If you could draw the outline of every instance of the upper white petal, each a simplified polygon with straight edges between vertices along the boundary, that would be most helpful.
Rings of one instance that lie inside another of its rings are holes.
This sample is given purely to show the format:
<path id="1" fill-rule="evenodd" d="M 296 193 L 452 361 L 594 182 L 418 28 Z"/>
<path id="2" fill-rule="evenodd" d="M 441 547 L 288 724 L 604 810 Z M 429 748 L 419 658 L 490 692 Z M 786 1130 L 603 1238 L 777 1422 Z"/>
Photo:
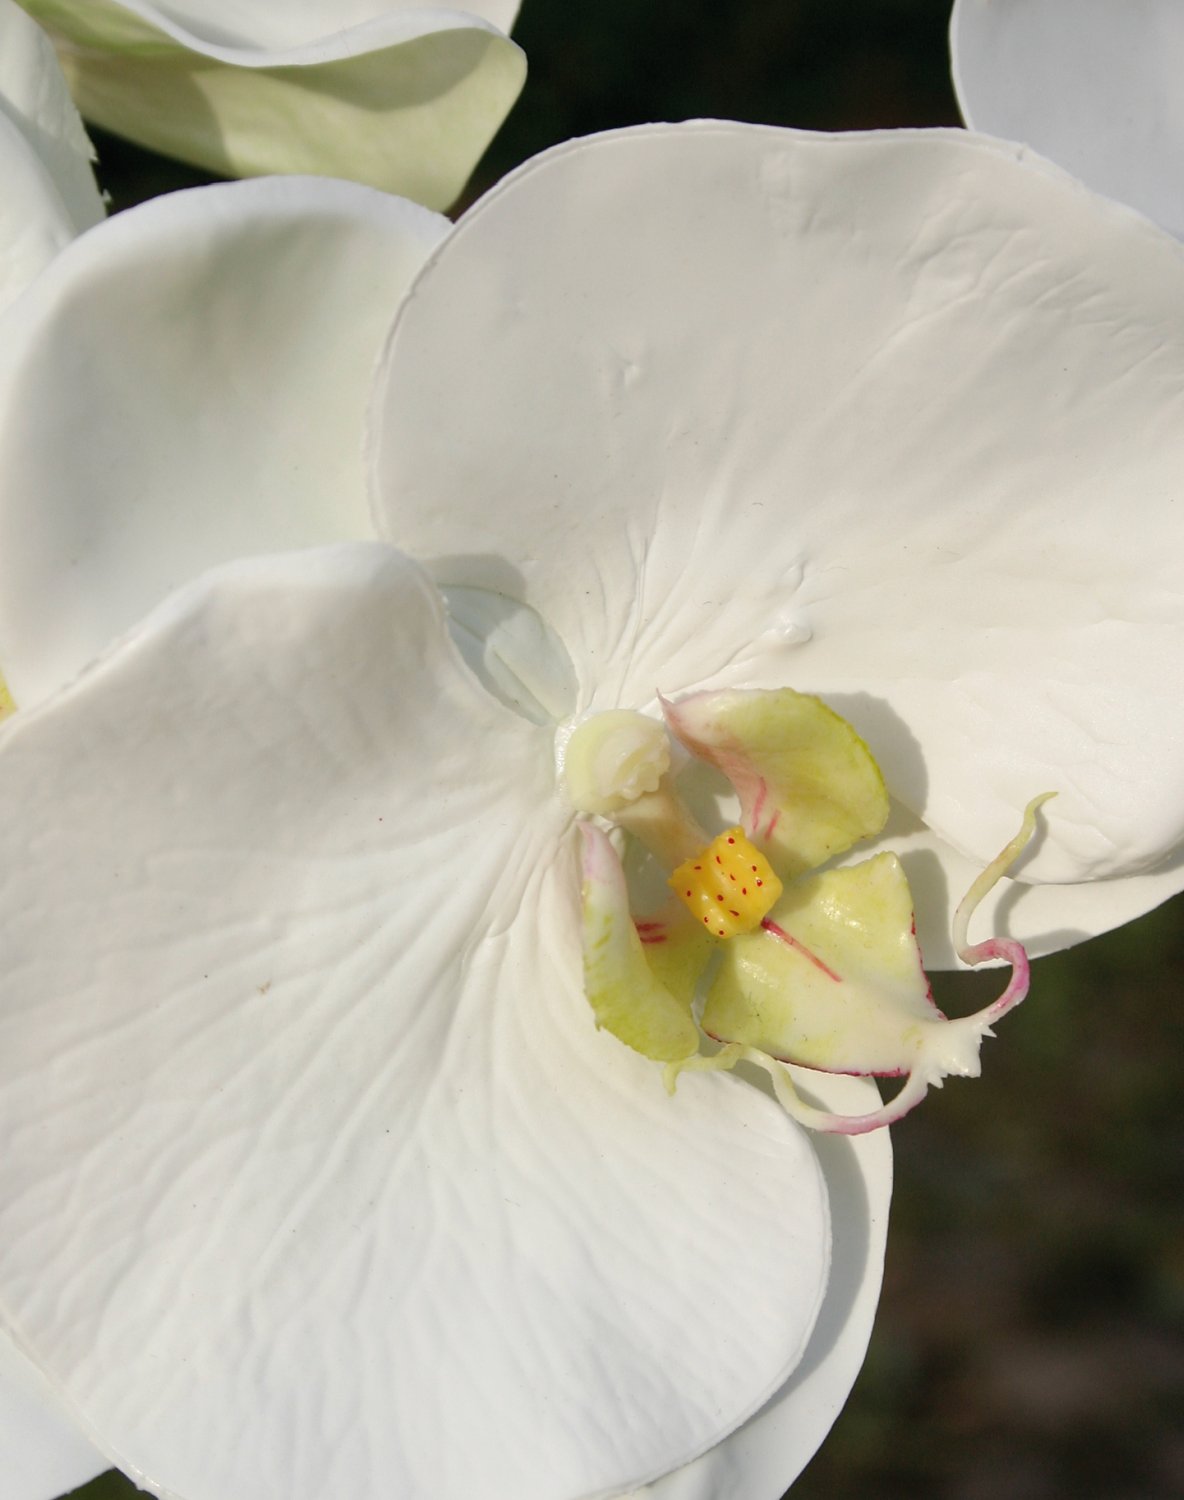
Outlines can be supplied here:
<path id="1" fill-rule="evenodd" d="M 83 1484 L 109 1467 L 109 1463 L 63 1413 L 46 1379 L 15 1346 L 5 1333 L 0 1332 L 0 1453 L 3 1457 L 5 1500 L 51 1500 Z"/>
<path id="2" fill-rule="evenodd" d="M 118 216 L 68 248 L 9 313 L 0 345 L 0 665 L 18 703 L 26 707 L 54 690 L 169 592 L 207 567 L 244 554 L 370 534 L 362 463 L 362 431 L 374 362 L 400 297 L 415 270 L 449 227 L 442 217 L 369 189 L 320 179 L 271 179 L 170 195 Z"/>
<path id="3" fill-rule="evenodd" d="M 972 128 L 1028 143 L 1096 189 L 1137 208 L 1180 237 L 1184 235 L 1184 95 L 1179 84 L 1184 67 L 1184 9 L 1174 0 L 955 0 L 950 32 L 954 82 L 963 116 Z"/>
<path id="4" fill-rule="evenodd" d="M 406 300 L 387 354 L 377 419 L 376 485 L 388 535 L 426 559 L 442 581 L 517 589 L 563 636 L 581 675 L 586 706 L 637 705 L 699 685 L 787 685 L 823 693 L 868 739 L 894 792 L 951 845 L 984 863 L 1013 835 L 1026 800 L 1050 789 L 1049 836 L 1024 877 L 1062 882 L 1143 871 L 1169 855 L 1184 837 L 1184 700 L 1172 690 L 1184 653 L 1184 258 L 1180 245 L 1014 147 L 956 132 L 827 137 L 710 122 L 623 132 L 563 147 L 528 164 L 464 217 Z"/>
<path id="5" fill-rule="evenodd" d="M 0 1310 L 121 1468 L 180 1500 L 335 1500 L 388 1493 L 404 1500 L 568 1500 L 614 1493 L 692 1459 L 755 1411 L 797 1365 L 821 1303 L 830 1246 L 825 1189 L 813 1149 L 765 1096 L 736 1078 L 691 1078 L 668 1100 L 658 1070 L 595 1028 L 581 992 L 576 861 L 563 840 L 571 817 L 554 792 L 550 733 L 527 724 L 479 689 L 449 644 L 437 595 L 416 567 L 374 542 L 232 566 L 168 602 L 145 626 L 50 704 L 15 715 L 0 736 L 0 792 L 6 804 L 0 902 L 5 948 L 0 990 Z"/>
<path id="6" fill-rule="evenodd" d="M 452 202 L 523 86 L 526 59 L 506 34 L 518 9 L 515 0 L 482 0 L 470 7 L 449 8 L 398 0 L 306 0 L 280 5 L 216 0 L 211 4 L 142 4 L 135 0 L 28 0 L 29 8 L 53 29 L 74 96 L 88 119 L 143 143 L 223 173 L 313 172 L 352 178 L 442 209 Z"/>

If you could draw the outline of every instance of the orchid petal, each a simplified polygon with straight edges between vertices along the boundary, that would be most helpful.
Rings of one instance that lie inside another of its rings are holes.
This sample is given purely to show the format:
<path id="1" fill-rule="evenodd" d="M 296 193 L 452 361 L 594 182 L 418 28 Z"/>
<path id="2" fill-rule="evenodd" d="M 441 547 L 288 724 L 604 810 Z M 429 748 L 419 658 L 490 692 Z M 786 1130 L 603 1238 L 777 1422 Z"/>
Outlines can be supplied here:
<path id="1" fill-rule="evenodd" d="M 771 1500 L 796 1478 L 817 1449 L 846 1400 L 864 1358 L 878 1302 L 891 1186 L 890 1133 L 882 1131 L 855 1137 L 814 1136 L 813 1143 L 823 1167 L 831 1197 L 834 1258 L 826 1298 L 803 1362 L 775 1398 L 741 1429 L 691 1464 L 624 1500 L 713 1500 L 725 1494 Z M 872 1081 L 789 1069 L 800 1092 L 839 1115 L 854 1116 L 874 1108 L 879 1096 Z"/>
<path id="2" fill-rule="evenodd" d="M 0 350 L 0 663 L 18 705 L 29 706 L 57 688 L 169 592 L 209 567 L 241 555 L 370 535 L 361 453 L 365 401 L 378 348 L 410 277 L 448 228 L 447 221 L 416 206 L 348 183 L 271 178 L 174 194 L 118 216 L 68 248 L 9 313 Z"/>
<path id="3" fill-rule="evenodd" d="M 3 1456 L 5 1500 L 51 1500 L 95 1477 L 110 1465 L 63 1414 L 46 1381 L 25 1356 L 20 1353 L 7 1336 L 0 1331 L 0 1452 Z"/>
<path id="4" fill-rule="evenodd" d="M 0 199 L 0 312 L 6 307 L 78 233 L 103 218 L 103 207 L 90 165 L 92 150 L 47 37 L 12 0 L 0 0 L 0 177 L 4 189 Z"/>
<path id="5" fill-rule="evenodd" d="M 571 816 L 555 791 L 551 735 L 508 711 L 476 684 L 449 642 L 440 599 L 417 567 L 379 544 L 356 544 L 231 565 L 167 601 L 144 626 L 50 703 L 16 714 L 0 733 L 0 789 L 9 808 L 0 913 L 6 944 L 0 999 L 0 1309 L 124 1472 L 180 1500 L 318 1500 L 328 1492 L 561 1500 L 623 1490 L 693 1458 L 756 1410 L 798 1363 L 820 1305 L 830 1240 L 821 1174 L 809 1146 L 765 1096 L 737 1080 L 688 1079 L 671 1101 L 654 1066 L 595 1029 L 581 991 L 577 872 L 565 839 Z"/>
<path id="6" fill-rule="evenodd" d="M 1184 107 L 1179 84 L 1184 57 L 1184 10 L 1173 0 L 955 0 L 950 31 L 954 83 L 963 117 L 972 128 L 1030 144 L 1095 189 L 1142 211 L 1178 237 L 1184 237 Z"/>
<path id="7" fill-rule="evenodd" d="M 598 1025 L 650 1060 L 680 1061 L 699 1051 L 699 1033 L 690 1013 L 693 990 L 676 995 L 652 973 L 646 957 L 643 938 L 633 924 L 623 868 L 606 834 L 591 823 L 581 823 L 582 849 L 582 925 L 585 993 Z"/>
<path id="8" fill-rule="evenodd" d="M 292 172 L 348 177 L 441 209 L 452 203 L 522 88 L 526 65 L 520 49 L 505 35 L 518 9 L 513 0 L 480 0 L 462 11 L 396 0 L 351 0 L 335 4 L 147 3 L 136 0 L 23 0 L 54 35 L 76 100 L 89 120 L 148 146 L 229 176 Z"/>
<path id="9" fill-rule="evenodd" d="M 477 586 L 515 569 L 522 595 L 566 641 L 581 682 L 582 707 L 643 706 L 654 697 L 703 688 L 789 686 L 823 695 L 866 739 L 892 791 L 947 843 L 985 864 L 1035 793 L 1060 793 L 1023 879 L 1060 882 L 1141 875 L 1172 857 L 1184 837 L 1184 701 L 1162 686 L 1181 657 L 1184 537 L 1184 250 L 1016 148 L 955 132 L 826 137 L 707 122 L 626 131 L 565 146 L 529 163 L 476 206 L 421 275 L 393 330 L 376 410 L 375 485 L 386 534 L 425 559 L 441 582 Z"/>
<path id="10" fill-rule="evenodd" d="M 23 135 L 0 108 L 0 175 L 3 181 L 3 193 L 0 197 L 0 313 L 8 306 L 74 238 L 75 229 L 43 165 Z"/>
<path id="11" fill-rule="evenodd" d="M 95 155 L 47 36 L 13 0 L 0 0 L 0 112 L 22 133 L 53 184 L 65 215 L 77 234 L 103 220 L 104 208 L 91 167 Z"/>
<path id="12" fill-rule="evenodd" d="M 785 688 L 777 691 L 704 693 L 662 705 L 668 726 L 694 756 L 720 769 L 737 791 L 746 832 L 771 850 L 780 874 L 788 878 L 813 869 L 860 841 L 881 832 L 890 807 L 882 776 L 866 746 L 849 724 L 816 698 Z"/>

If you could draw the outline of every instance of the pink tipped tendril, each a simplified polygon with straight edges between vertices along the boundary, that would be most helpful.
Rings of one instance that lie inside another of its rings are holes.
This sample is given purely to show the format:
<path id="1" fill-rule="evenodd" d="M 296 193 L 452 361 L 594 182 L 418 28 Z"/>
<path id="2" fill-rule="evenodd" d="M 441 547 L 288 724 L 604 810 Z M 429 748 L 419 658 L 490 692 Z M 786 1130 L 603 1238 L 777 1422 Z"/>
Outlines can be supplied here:
<path id="1" fill-rule="evenodd" d="M 930 1086 L 939 1086 L 949 1071 L 971 1072 L 977 1070 L 977 1045 L 982 1036 L 990 1034 L 990 1025 L 1019 1004 L 1027 996 L 1030 980 L 1030 963 L 1024 946 L 1011 938 L 990 938 L 972 946 L 968 941 L 968 924 L 981 902 L 1027 846 L 1035 831 L 1037 811 L 1055 793 L 1045 793 L 1028 802 L 1019 832 L 974 881 L 956 910 L 953 922 L 953 943 L 960 959 L 971 967 L 993 959 L 1003 959 L 1013 969 L 1007 986 L 995 1001 L 972 1016 L 939 1023 L 974 1038 L 974 1069 L 964 1066 L 960 1057 L 954 1064 L 920 1056 L 898 1093 L 875 1110 L 859 1115 L 838 1115 L 809 1104 L 798 1094 L 787 1065 L 759 1049 L 743 1043 L 728 1043 L 714 1056 L 700 1056 L 666 1066 L 667 1089 L 672 1089 L 679 1071 L 731 1069 L 740 1061 L 757 1065 L 769 1075 L 777 1100 L 791 1117 L 811 1130 L 851 1136 L 862 1134 L 896 1122 L 923 1100 Z M 819 959 L 776 924 L 766 919 L 761 925 L 771 936 L 799 950 L 826 972 L 838 979 Z"/>

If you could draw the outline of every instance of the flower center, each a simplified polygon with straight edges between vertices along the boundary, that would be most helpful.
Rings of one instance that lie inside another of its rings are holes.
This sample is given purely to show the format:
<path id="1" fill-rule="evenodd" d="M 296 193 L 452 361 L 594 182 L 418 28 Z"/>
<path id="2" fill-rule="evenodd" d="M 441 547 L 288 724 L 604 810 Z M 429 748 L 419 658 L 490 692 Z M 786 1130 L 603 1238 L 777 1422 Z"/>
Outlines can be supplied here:
<path id="1" fill-rule="evenodd" d="M 716 937 L 728 938 L 757 929 L 783 893 L 782 883 L 767 860 L 737 826 L 717 836 L 697 857 L 684 862 L 671 875 L 669 884 L 693 915 Z"/>

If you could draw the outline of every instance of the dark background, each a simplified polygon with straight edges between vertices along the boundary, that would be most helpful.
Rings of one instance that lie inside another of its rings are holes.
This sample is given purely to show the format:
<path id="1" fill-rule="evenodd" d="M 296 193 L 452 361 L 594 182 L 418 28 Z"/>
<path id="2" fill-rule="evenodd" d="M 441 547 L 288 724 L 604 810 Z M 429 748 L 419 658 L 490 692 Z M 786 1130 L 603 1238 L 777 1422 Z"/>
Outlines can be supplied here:
<path id="1" fill-rule="evenodd" d="M 895 1130 L 897 1184 L 883 1300 L 866 1367 L 828 1442 L 793 1490 L 794 1500 L 1173 1500 L 1184 1493 L 1184 1251 L 1180 977 L 1184 972 L 1184 905 L 1177 902 L 1115 934 L 1036 965 L 1032 997 L 985 1047 L 985 1076 L 979 1083 L 952 1082 Z M 946 28 L 951 0 L 792 0 L 526 0 L 515 35 L 527 52 L 531 71 L 522 99 L 475 175 L 466 202 L 534 152 L 577 134 L 650 120 L 711 116 L 834 130 L 959 123 L 948 75 Z M 100 173 L 117 207 L 207 178 L 99 135 Z M 955 1014 L 981 1004 L 997 983 L 993 976 L 939 976 L 937 1001 Z M 112 1474 L 75 1493 L 79 1500 L 124 1500 L 137 1492 Z"/>

